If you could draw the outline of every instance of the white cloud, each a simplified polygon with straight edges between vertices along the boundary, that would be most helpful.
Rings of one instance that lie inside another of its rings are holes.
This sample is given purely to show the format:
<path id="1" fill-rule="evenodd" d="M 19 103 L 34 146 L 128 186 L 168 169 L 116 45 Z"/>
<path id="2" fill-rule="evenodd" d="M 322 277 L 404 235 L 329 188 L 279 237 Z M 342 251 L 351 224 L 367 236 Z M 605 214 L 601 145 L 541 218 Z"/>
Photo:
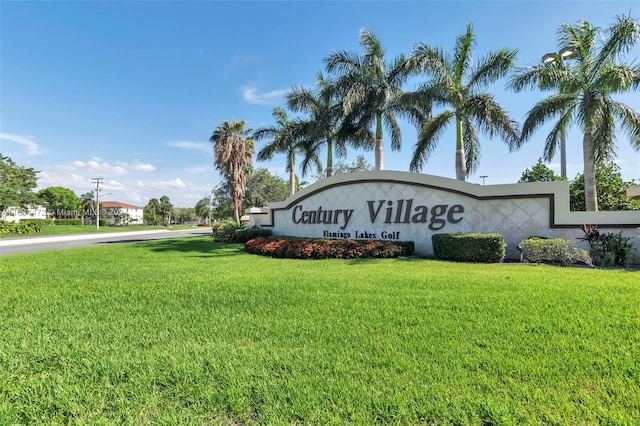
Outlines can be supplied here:
<path id="1" fill-rule="evenodd" d="M 155 171 L 155 167 L 153 165 L 149 164 L 133 164 L 135 165 L 130 165 L 131 170 L 147 172 L 151 172 Z"/>
<path id="2" fill-rule="evenodd" d="M 187 172 L 193 174 L 199 174 L 212 170 L 212 167 L 196 166 L 192 166 L 194 167 L 190 167 L 183 169 Z"/>
<path id="3" fill-rule="evenodd" d="M 45 152 L 34 140 L 34 136 L 16 134 L 2 133 L 0 131 L 0 139 L 8 140 L 14 142 L 24 145 L 27 149 L 27 153 L 30 155 L 34 155 L 41 154 Z"/>
<path id="4" fill-rule="evenodd" d="M 208 153 L 212 151 L 211 144 L 202 142 L 180 141 L 172 141 L 167 143 L 169 146 L 188 149 L 192 149 L 204 151 Z"/>
<path id="5" fill-rule="evenodd" d="M 124 187 L 125 186 L 121 183 L 115 180 L 108 180 L 104 187 L 108 189 L 115 188 L 119 189 Z"/>
<path id="6" fill-rule="evenodd" d="M 270 104 L 274 104 L 278 102 L 272 102 L 276 99 L 279 101 L 286 94 L 287 90 L 275 90 L 264 93 L 258 93 L 254 83 L 249 83 L 241 88 L 242 98 L 247 102 L 251 104 L 263 105 Z"/>
<path id="7" fill-rule="evenodd" d="M 186 188 L 187 185 L 179 178 L 177 178 L 172 180 L 166 181 L 161 181 L 153 182 L 149 185 L 155 188 L 161 189 L 170 188 Z"/>

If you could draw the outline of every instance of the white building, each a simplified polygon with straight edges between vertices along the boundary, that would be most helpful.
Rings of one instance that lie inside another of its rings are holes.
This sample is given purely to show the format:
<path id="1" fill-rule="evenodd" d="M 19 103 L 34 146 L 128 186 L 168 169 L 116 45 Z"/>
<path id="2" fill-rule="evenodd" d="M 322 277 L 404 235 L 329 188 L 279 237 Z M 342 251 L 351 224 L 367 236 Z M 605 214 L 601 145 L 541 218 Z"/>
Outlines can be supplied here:
<path id="1" fill-rule="evenodd" d="M 100 204 L 102 208 L 100 212 L 100 219 L 107 219 L 107 224 L 112 226 L 131 225 L 136 225 L 143 224 L 143 207 L 133 205 L 116 201 L 102 201 Z"/>

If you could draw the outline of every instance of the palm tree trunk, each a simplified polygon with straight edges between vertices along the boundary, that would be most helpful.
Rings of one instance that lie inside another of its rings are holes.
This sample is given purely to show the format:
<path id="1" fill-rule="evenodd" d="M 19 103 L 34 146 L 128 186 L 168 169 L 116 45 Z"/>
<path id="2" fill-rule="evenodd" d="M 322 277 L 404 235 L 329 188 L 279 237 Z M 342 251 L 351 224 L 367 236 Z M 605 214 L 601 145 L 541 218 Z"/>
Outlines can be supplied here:
<path id="1" fill-rule="evenodd" d="M 585 132 L 583 138 L 583 152 L 584 172 L 585 206 L 587 211 L 598 211 L 596 186 L 595 171 L 595 158 L 591 132 Z"/>
<path id="2" fill-rule="evenodd" d="M 460 119 L 456 116 L 456 155 L 455 160 L 456 178 L 457 180 L 466 181 L 466 162 L 462 134 L 462 123 Z"/>
<path id="3" fill-rule="evenodd" d="M 376 119 L 376 124 L 375 147 L 375 170 L 379 171 L 383 170 L 383 158 L 384 154 L 383 149 L 383 141 L 382 118 L 382 114 L 377 112 Z"/>
<path id="4" fill-rule="evenodd" d="M 293 154 L 291 160 L 290 170 L 289 174 L 290 174 L 289 178 L 290 182 L 289 181 L 290 187 L 290 195 L 294 195 L 295 191 L 295 172 L 294 168 L 295 166 L 293 158 Z"/>
<path id="5" fill-rule="evenodd" d="M 234 198 L 234 212 L 235 220 L 238 225 L 240 224 L 240 212 L 241 206 Z"/>
<path id="6" fill-rule="evenodd" d="M 326 177 L 328 178 L 332 176 L 333 176 L 333 156 L 332 158 L 333 151 L 333 147 L 332 140 L 329 136 L 327 139 L 327 160 Z"/>

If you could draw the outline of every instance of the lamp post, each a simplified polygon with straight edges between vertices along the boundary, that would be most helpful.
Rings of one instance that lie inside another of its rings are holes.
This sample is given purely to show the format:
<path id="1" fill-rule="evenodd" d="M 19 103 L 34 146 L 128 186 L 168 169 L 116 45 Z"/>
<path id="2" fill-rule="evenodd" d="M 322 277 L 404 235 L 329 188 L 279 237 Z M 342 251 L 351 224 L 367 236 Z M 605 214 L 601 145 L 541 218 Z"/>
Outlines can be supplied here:
<path id="1" fill-rule="evenodd" d="M 548 53 L 542 56 L 542 64 L 549 65 L 556 62 L 560 68 L 563 68 L 563 64 L 565 60 L 573 59 L 577 56 L 577 52 L 575 48 L 571 47 L 565 47 L 557 53 Z M 561 176 L 565 178 L 567 177 L 566 164 L 566 138 L 564 130 L 562 128 L 560 138 L 561 171 Z"/>
<path id="2" fill-rule="evenodd" d="M 482 184 L 484 187 L 485 183 L 485 179 L 489 176 L 485 175 L 481 175 L 483 176 L 479 176 L 482 180 Z"/>
<path id="3" fill-rule="evenodd" d="M 99 230 L 100 210 L 99 201 L 101 195 L 99 191 L 96 191 L 96 230 Z M 104 193 L 106 194 L 101 194 L 104 195 L 111 195 L 111 193 Z"/>

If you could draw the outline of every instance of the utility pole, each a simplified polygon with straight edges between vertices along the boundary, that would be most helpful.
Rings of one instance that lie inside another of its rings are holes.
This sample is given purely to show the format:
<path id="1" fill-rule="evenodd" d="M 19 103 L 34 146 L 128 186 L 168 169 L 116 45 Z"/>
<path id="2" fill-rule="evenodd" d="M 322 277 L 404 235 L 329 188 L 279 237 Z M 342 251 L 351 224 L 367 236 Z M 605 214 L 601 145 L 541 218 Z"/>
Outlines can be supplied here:
<path id="1" fill-rule="evenodd" d="M 99 195 L 100 187 L 101 182 L 102 184 L 103 178 L 101 177 L 94 177 L 96 178 L 92 178 L 92 183 L 96 183 L 96 198 L 95 202 L 96 216 L 96 230 L 99 230 L 99 220 L 100 216 L 99 212 L 100 210 L 99 205 L 99 201 L 100 193 Z"/>

